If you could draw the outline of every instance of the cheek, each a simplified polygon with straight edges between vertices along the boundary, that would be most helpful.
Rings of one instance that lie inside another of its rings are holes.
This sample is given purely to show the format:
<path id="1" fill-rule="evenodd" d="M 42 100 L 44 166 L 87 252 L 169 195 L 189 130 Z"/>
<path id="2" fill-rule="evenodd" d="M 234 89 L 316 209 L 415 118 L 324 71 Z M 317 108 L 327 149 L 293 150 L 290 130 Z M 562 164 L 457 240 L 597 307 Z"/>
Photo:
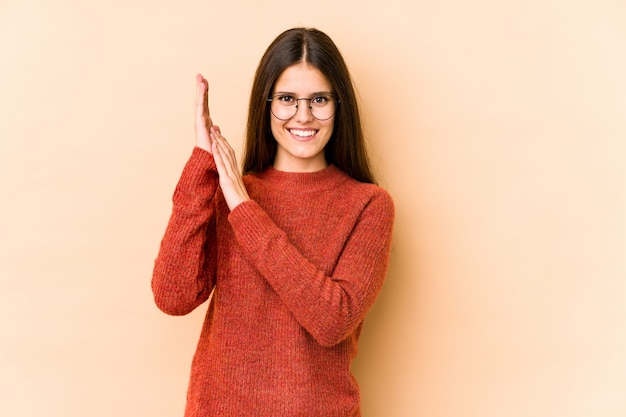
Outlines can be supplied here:
<path id="1" fill-rule="evenodd" d="M 278 122 L 273 118 L 271 118 L 270 123 L 270 130 L 274 139 L 280 134 L 282 128 L 282 124 Z"/>
<path id="2" fill-rule="evenodd" d="M 333 135 L 334 131 L 335 124 L 333 120 L 331 123 L 324 127 L 327 129 L 329 139 L 332 135 Z"/>

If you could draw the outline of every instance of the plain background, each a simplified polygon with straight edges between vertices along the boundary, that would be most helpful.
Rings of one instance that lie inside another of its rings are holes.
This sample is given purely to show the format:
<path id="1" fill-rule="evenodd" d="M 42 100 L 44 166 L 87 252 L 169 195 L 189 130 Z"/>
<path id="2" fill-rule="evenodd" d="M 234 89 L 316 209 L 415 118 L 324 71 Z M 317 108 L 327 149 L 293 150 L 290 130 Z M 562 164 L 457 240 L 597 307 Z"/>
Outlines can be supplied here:
<path id="1" fill-rule="evenodd" d="M 362 389 L 364 417 L 626 416 L 626 5 L 623 0 L 327 1 L 314 2 L 161 0 L 0 0 L 0 415 L 27 417 L 182 416 L 190 363 L 206 304 L 187 317 L 167 317 L 154 306 L 150 289 L 151 268 L 170 213 L 173 188 L 194 144 L 193 126 L 194 76 L 200 71 L 209 79 L 212 113 L 227 138 L 241 151 L 249 90 L 256 64 L 271 40 L 286 28 L 303 25 L 321 28 L 335 40 L 350 65 L 362 103 L 371 155 L 382 183 L 396 199 L 397 217 L 391 267 L 386 285 L 366 324 L 354 370 Z"/>

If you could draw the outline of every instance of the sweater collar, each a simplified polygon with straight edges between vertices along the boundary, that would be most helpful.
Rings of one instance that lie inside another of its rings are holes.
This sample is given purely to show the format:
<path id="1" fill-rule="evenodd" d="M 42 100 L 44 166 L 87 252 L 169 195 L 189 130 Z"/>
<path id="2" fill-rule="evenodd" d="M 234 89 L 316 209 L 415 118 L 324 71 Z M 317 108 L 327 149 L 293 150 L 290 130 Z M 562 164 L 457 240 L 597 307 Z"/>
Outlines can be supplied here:
<path id="1" fill-rule="evenodd" d="M 258 175 L 259 179 L 267 183 L 286 191 L 303 192 L 310 192 L 331 189 L 346 181 L 349 177 L 335 166 L 332 164 L 321 170 L 313 172 L 288 172 L 278 170 L 271 166 Z"/>

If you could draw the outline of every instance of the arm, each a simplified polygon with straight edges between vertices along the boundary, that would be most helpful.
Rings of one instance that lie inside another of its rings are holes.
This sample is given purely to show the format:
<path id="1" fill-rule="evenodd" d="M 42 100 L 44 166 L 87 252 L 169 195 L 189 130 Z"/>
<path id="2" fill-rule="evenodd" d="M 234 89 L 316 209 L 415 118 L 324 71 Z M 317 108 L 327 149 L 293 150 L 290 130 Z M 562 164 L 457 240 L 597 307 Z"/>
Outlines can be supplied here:
<path id="1" fill-rule="evenodd" d="M 196 147 L 184 169 L 173 196 L 173 210 L 155 262 L 152 280 L 152 289 L 157 306 L 166 313 L 173 315 L 185 315 L 207 300 L 215 283 L 216 258 L 215 209 L 214 197 L 217 189 L 218 181 L 213 158 L 208 152 Z"/>
<path id="2" fill-rule="evenodd" d="M 350 335 L 362 321 L 374 302 L 382 286 L 387 270 L 390 253 L 394 211 L 393 203 L 388 193 L 381 189 L 373 195 L 361 213 L 346 243 L 332 276 L 327 276 L 301 254 L 290 242 L 287 235 L 278 227 L 258 204 L 249 198 L 238 168 L 235 155 L 227 141 L 222 136 L 219 128 L 213 127 L 210 131 L 212 150 L 219 175 L 219 181 L 226 203 L 231 211 L 229 219 L 236 238 L 246 257 L 267 280 L 299 322 L 321 346 L 334 346 Z"/>
<path id="3" fill-rule="evenodd" d="M 214 159 L 211 152 L 213 144 L 209 132 L 213 127 L 208 104 L 208 82 L 199 73 L 196 77 L 195 121 L 196 147 L 185 167 L 174 194 L 173 201 L 173 211 L 159 250 L 153 271 L 152 286 L 155 301 L 159 308 L 168 314 L 177 315 L 187 314 L 207 299 L 215 283 L 216 256 L 215 245 L 215 205 L 213 201 L 218 184 L 218 177 Z"/>
<path id="4" fill-rule="evenodd" d="M 288 238 L 256 203 L 250 201 L 240 205 L 232 211 L 229 218 L 237 239 L 247 257 L 272 286 L 302 326 L 323 346 L 332 346 L 344 340 L 362 322 L 381 289 L 387 270 L 390 253 L 394 211 L 393 203 L 389 194 L 382 190 L 374 195 L 362 212 L 346 243 L 332 276 L 327 276 L 308 260 L 290 243 Z"/>

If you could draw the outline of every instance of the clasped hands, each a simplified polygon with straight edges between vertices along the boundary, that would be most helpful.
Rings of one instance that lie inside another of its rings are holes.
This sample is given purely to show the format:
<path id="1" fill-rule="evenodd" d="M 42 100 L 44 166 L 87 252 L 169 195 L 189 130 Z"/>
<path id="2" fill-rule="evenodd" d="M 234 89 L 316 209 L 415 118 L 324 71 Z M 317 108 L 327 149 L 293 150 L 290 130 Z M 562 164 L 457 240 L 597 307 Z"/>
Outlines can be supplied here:
<path id="1" fill-rule="evenodd" d="M 208 103 L 208 81 L 200 74 L 196 74 L 196 105 L 195 124 L 196 146 L 207 151 L 213 155 L 219 176 L 219 183 L 228 206 L 231 211 L 240 204 L 250 199 L 244 184 L 239 166 L 238 166 L 235 153 L 230 145 L 222 135 L 220 129 L 217 125 L 213 125 L 210 115 Z"/>

